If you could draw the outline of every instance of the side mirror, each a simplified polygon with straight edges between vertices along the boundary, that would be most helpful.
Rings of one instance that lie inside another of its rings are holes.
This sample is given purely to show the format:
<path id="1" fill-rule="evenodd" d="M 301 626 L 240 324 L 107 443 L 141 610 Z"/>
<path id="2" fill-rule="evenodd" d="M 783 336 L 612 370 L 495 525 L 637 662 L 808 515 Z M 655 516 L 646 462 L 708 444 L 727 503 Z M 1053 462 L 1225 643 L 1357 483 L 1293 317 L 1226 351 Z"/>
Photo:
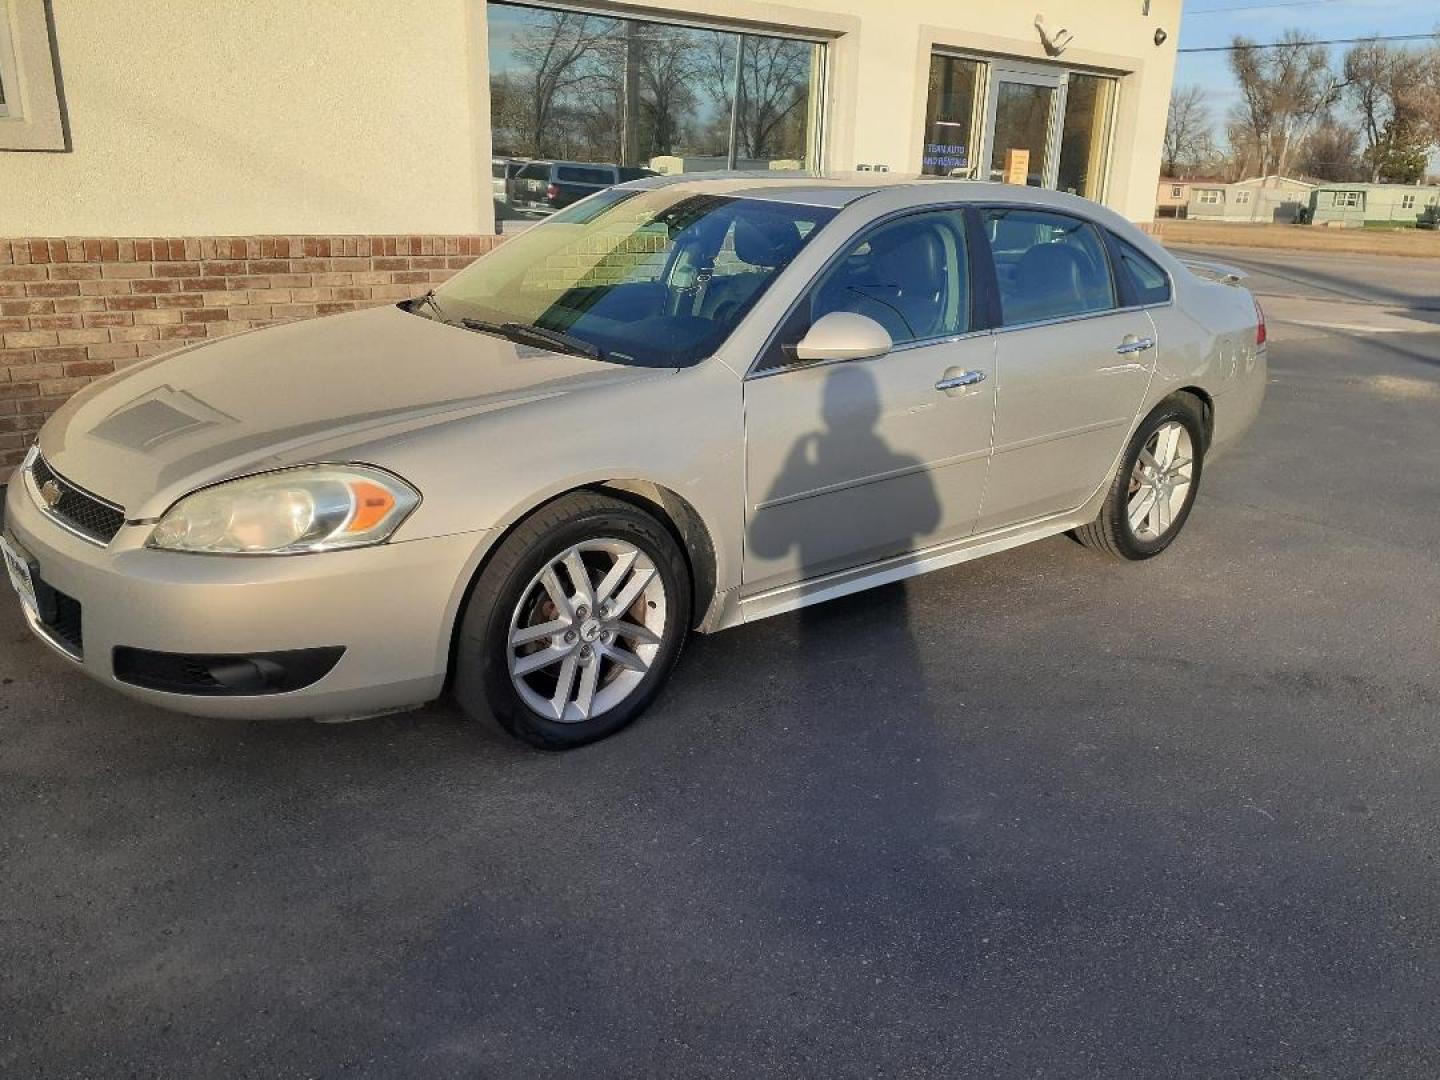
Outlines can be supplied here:
<path id="1" fill-rule="evenodd" d="M 887 354 L 894 345 L 886 329 L 873 319 L 853 312 L 831 312 L 815 322 L 801 341 L 793 347 L 795 358 L 804 361 L 844 360 L 868 358 Z"/>

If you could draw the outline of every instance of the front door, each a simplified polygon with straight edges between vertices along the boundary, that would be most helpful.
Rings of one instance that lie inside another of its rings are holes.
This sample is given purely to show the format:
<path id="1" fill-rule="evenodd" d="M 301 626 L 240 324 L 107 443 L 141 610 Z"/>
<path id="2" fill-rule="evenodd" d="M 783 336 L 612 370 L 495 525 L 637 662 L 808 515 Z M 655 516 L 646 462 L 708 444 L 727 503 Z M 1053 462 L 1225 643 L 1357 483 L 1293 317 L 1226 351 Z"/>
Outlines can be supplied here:
<path id="1" fill-rule="evenodd" d="M 993 462 L 979 529 L 985 531 L 1080 507 L 1105 481 L 1148 390 L 1157 352 L 1154 325 L 1144 308 L 1122 308 L 1102 236 L 1094 224 L 1049 211 L 996 207 L 983 212 L 999 285 L 1004 326 L 996 336 L 997 395 Z"/>
<path id="2" fill-rule="evenodd" d="M 752 594 L 967 535 L 974 530 L 984 490 L 994 401 L 994 335 L 972 331 L 972 298 L 963 216 L 958 210 L 918 212 L 877 226 L 856 240 L 801 300 L 746 385 L 747 525 L 744 578 L 746 593 Z M 887 355 L 863 360 L 808 364 L 791 360 L 784 347 L 802 339 L 812 322 L 831 311 L 853 311 L 885 325 L 895 346 Z"/>

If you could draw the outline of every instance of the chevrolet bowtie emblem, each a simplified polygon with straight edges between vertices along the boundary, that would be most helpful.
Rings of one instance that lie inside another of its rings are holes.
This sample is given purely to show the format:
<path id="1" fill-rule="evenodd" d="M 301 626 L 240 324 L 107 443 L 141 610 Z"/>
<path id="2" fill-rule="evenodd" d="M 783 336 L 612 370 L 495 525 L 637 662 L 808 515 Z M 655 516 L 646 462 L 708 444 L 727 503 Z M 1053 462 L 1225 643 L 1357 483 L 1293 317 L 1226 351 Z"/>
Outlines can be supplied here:
<path id="1" fill-rule="evenodd" d="M 39 487 L 40 494 L 47 507 L 54 508 L 63 496 L 60 486 L 53 480 L 47 480 Z"/>

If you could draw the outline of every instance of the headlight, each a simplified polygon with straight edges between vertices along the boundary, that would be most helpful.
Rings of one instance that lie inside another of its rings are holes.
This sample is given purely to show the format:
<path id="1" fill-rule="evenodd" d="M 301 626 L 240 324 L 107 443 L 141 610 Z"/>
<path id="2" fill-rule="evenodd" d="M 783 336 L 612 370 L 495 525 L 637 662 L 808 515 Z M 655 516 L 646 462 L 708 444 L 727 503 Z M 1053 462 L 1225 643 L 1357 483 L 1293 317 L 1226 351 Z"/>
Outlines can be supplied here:
<path id="1" fill-rule="evenodd" d="M 418 503 L 420 495 L 400 478 L 368 466 L 316 466 L 292 468 L 228 481 L 183 497 L 163 515 L 147 542 L 149 547 L 190 552 L 260 554 L 287 554 L 330 550 L 375 544 L 385 541 Z"/>

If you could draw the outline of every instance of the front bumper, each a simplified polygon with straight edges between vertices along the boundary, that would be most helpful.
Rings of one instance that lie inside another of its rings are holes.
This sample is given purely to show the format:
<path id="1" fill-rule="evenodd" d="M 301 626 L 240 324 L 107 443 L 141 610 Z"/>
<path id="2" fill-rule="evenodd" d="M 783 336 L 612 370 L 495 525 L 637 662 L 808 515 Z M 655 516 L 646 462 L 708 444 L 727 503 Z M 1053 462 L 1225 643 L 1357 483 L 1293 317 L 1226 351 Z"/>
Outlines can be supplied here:
<path id="1" fill-rule="evenodd" d="M 444 685 L 454 618 L 489 534 L 469 533 L 350 550 L 295 556 L 216 556 L 157 551 L 143 547 L 151 526 L 124 526 L 104 548 L 65 531 L 41 513 L 23 483 L 11 482 L 6 498 L 5 529 L 33 557 L 43 583 L 78 602 L 82 636 L 78 647 L 31 623 L 39 636 L 93 678 L 135 699 L 195 715 L 260 719 L 344 715 L 419 704 L 438 696 Z M 303 689 L 275 693 L 214 696 L 147 689 L 117 680 L 114 665 L 116 647 L 182 654 L 252 654 L 343 646 L 344 654 L 324 676 Z"/>

